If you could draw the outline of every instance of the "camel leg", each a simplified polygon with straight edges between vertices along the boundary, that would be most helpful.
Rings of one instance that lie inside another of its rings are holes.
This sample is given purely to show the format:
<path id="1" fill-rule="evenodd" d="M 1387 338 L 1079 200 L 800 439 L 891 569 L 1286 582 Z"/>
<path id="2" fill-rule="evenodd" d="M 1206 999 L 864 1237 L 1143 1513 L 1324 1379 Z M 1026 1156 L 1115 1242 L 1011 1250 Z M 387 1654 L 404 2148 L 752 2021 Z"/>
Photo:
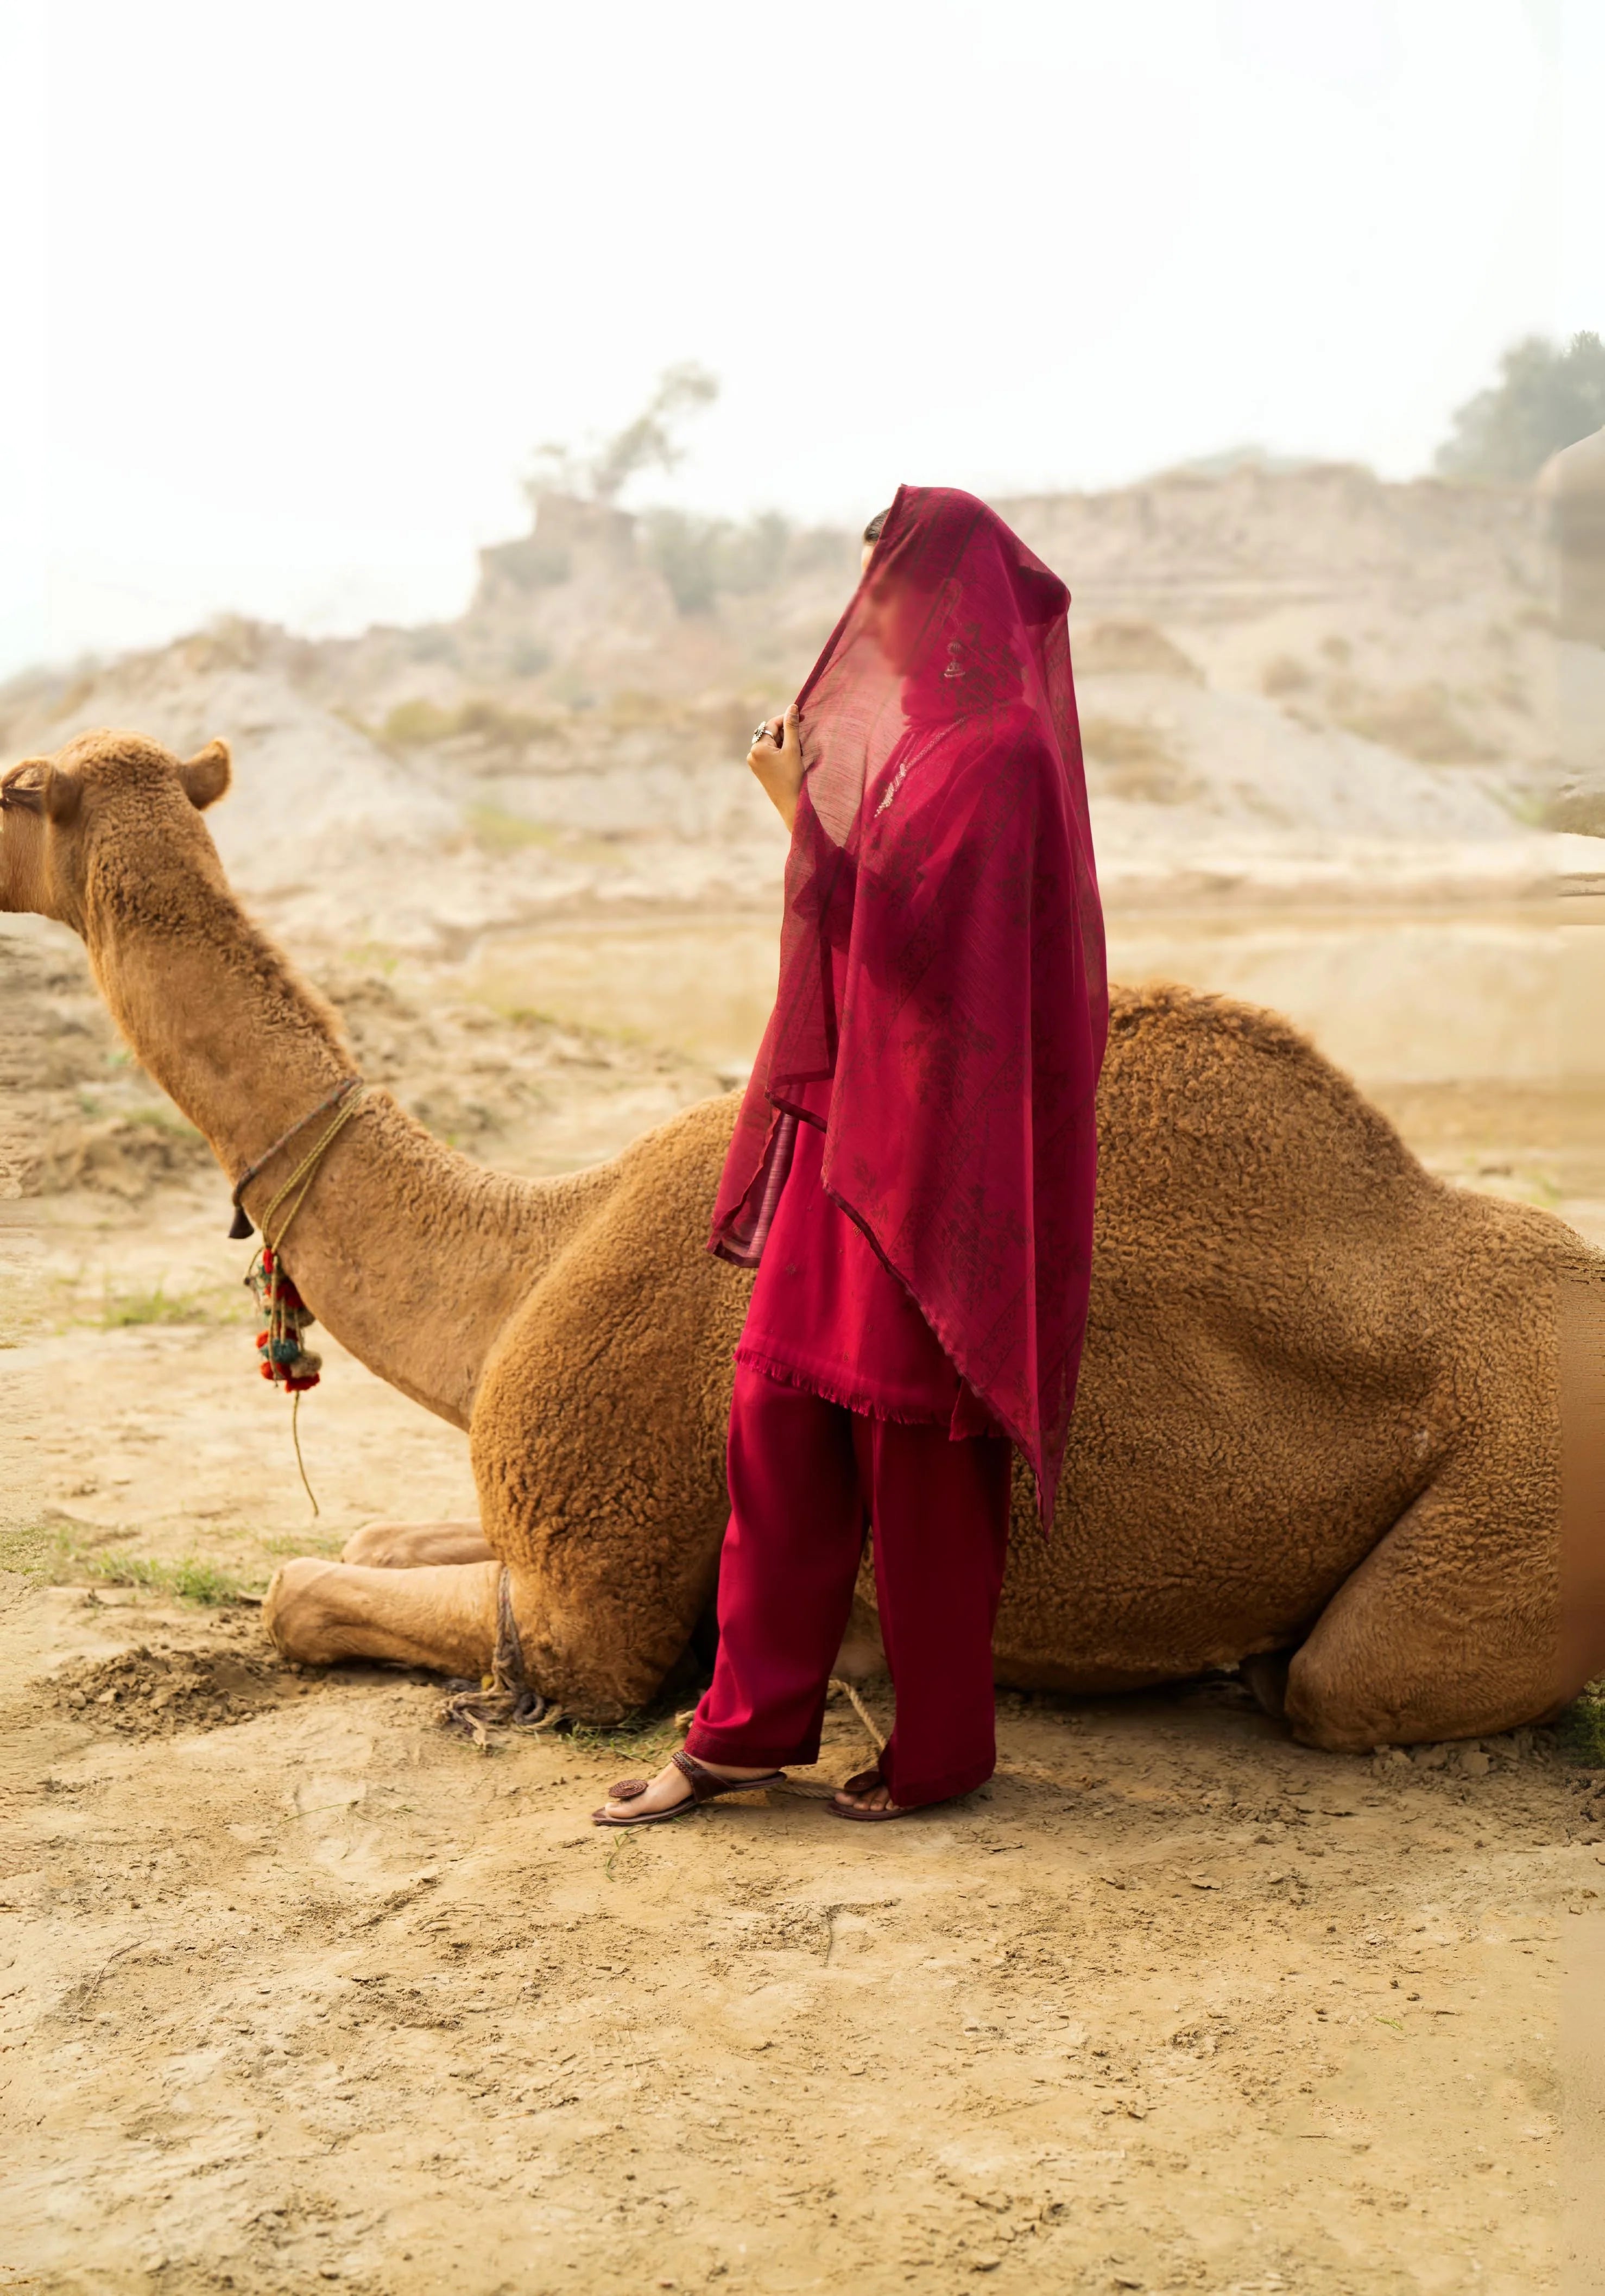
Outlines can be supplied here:
<path id="1" fill-rule="evenodd" d="M 409 1523 L 379 1521 L 362 1526 L 343 1546 L 340 1562 L 387 1569 L 410 1569 L 422 1566 L 488 1562 L 495 1559 L 493 1550 L 484 1539 L 478 1521 L 454 1521 L 431 1523 Z"/>
<path id="2" fill-rule="evenodd" d="M 274 1576 L 263 1603 L 263 1624 L 283 1656 L 310 1665 L 328 1665 L 352 1657 L 374 1658 L 423 1667 L 451 1676 L 480 1676 L 492 1665 L 500 1564 L 492 1561 L 393 1569 L 304 1558 L 287 1562 Z"/>
<path id="3" fill-rule="evenodd" d="M 1239 1663 L 1239 1676 L 1262 1711 L 1273 1718 L 1281 1720 L 1286 1717 L 1288 1680 L 1294 1652 L 1287 1648 L 1251 1654 L 1244 1657 Z"/>
<path id="4" fill-rule="evenodd" d="M 1553 1477 L 1476 1457 L 1457 1462 L 1413 1505 L 1331 1599 L 1289 1668 L 1285 1706 L 1295 1737 L 1335 1751 L 1483 1735 L 1543 1719 L 1559 1702 L 1559 1583 Z"/>

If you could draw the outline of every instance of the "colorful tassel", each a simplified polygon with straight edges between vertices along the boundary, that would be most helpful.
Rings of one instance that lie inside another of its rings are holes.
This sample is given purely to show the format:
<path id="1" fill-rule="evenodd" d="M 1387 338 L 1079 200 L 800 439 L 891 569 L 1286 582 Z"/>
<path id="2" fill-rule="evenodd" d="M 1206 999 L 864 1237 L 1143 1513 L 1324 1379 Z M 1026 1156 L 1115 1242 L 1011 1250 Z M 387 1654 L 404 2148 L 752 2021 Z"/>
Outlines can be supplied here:
<path id="1" fill-rule="evenodd" d="M 256 1297 L 266 1326 L 256 1336 L 261 1376 L 293 1394 L 317 1385 L 321 1374 L 321 1357 L 304 1348 L 301 1333 L 315 1320 L 290 1278 L 279 1270 L 273 1248 L 264 1245 L 245 1280 Z"/>

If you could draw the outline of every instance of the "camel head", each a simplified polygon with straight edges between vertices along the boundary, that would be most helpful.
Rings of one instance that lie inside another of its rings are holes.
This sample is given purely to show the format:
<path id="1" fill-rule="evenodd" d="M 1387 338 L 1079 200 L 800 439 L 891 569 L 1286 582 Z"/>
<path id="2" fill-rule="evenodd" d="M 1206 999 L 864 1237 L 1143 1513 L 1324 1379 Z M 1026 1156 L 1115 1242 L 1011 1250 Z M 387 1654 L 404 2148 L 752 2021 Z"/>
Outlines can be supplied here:
<path id="1" fill-rule="evenodd" d="M 92 884 L 143 884 L 148 890 L 176 867 L 198 866 L 203 874 L 220 882 L 220 864 L 199 814 L 224 795 L 230 783 L 230 754 L 225 742 L 215 740 L 185 762 L 138 733 L 103 730 L 81 734 L 53 756 L 26 758 L 0 775 L 0 911 L 39 913 L 84 934 Z"/>

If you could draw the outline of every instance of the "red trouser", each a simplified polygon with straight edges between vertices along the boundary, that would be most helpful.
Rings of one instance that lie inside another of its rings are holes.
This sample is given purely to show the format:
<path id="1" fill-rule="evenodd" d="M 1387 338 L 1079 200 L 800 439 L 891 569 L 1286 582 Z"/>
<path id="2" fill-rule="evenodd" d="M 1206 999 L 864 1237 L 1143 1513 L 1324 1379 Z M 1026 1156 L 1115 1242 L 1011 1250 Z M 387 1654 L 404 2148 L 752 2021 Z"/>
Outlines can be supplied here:
<path id="1" fill-rule="evenodd" d="M 727 1455 L 732 1516 L 722 1554 L 718 1599 L 720 1641 L 714 1676 L 685 1742 L 692 1755 L 743 1767 L 815 1761 L 830 1677 L 848 1619 L 867 1517 L 872 1529 L 879 1621 L 896 1692 L 897 1720 L 880 1767 L 895 1801 L 907 1807 L 940 1800 L 983 1784 L 995 1767 L 991 1638 L 1006 1558 L 1011 1452 L 1007 1439 L 988 1435 L 954 1442 L 944 1425 L 873 1420 L 738 1364 Z"/>

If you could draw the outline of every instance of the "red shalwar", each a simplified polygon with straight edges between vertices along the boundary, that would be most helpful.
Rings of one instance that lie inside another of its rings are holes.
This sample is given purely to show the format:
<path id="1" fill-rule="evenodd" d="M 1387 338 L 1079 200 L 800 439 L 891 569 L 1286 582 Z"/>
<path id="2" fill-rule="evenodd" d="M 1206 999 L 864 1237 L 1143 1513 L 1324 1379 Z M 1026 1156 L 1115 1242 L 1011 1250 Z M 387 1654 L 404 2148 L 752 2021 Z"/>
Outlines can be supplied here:
<path id="1" fill-rule="evenodd" d="M 691 1754 L 718 1764 L 774 1767 L 816 1760 L 828 1682 L 848 1622 L 867 1521 L 873 1538 L 878 1611 L 897 1697 L 897 1721 L 880 1767 L 895 1802 L 907 1808 L 944 1800 L 984 1784 L 995 1766 L 991 1638 L 1006 1557 L 1012 1447 L 992 1428 L 896 1276 L 820 1185 L 824 1132 L 804 1120 L 764 1250 L 737 1360 L 727 1463 L 732 1514 L 722 1558 L 718 1604 L 720 1643 L 713 1681 L 685 1742 Z"/>

